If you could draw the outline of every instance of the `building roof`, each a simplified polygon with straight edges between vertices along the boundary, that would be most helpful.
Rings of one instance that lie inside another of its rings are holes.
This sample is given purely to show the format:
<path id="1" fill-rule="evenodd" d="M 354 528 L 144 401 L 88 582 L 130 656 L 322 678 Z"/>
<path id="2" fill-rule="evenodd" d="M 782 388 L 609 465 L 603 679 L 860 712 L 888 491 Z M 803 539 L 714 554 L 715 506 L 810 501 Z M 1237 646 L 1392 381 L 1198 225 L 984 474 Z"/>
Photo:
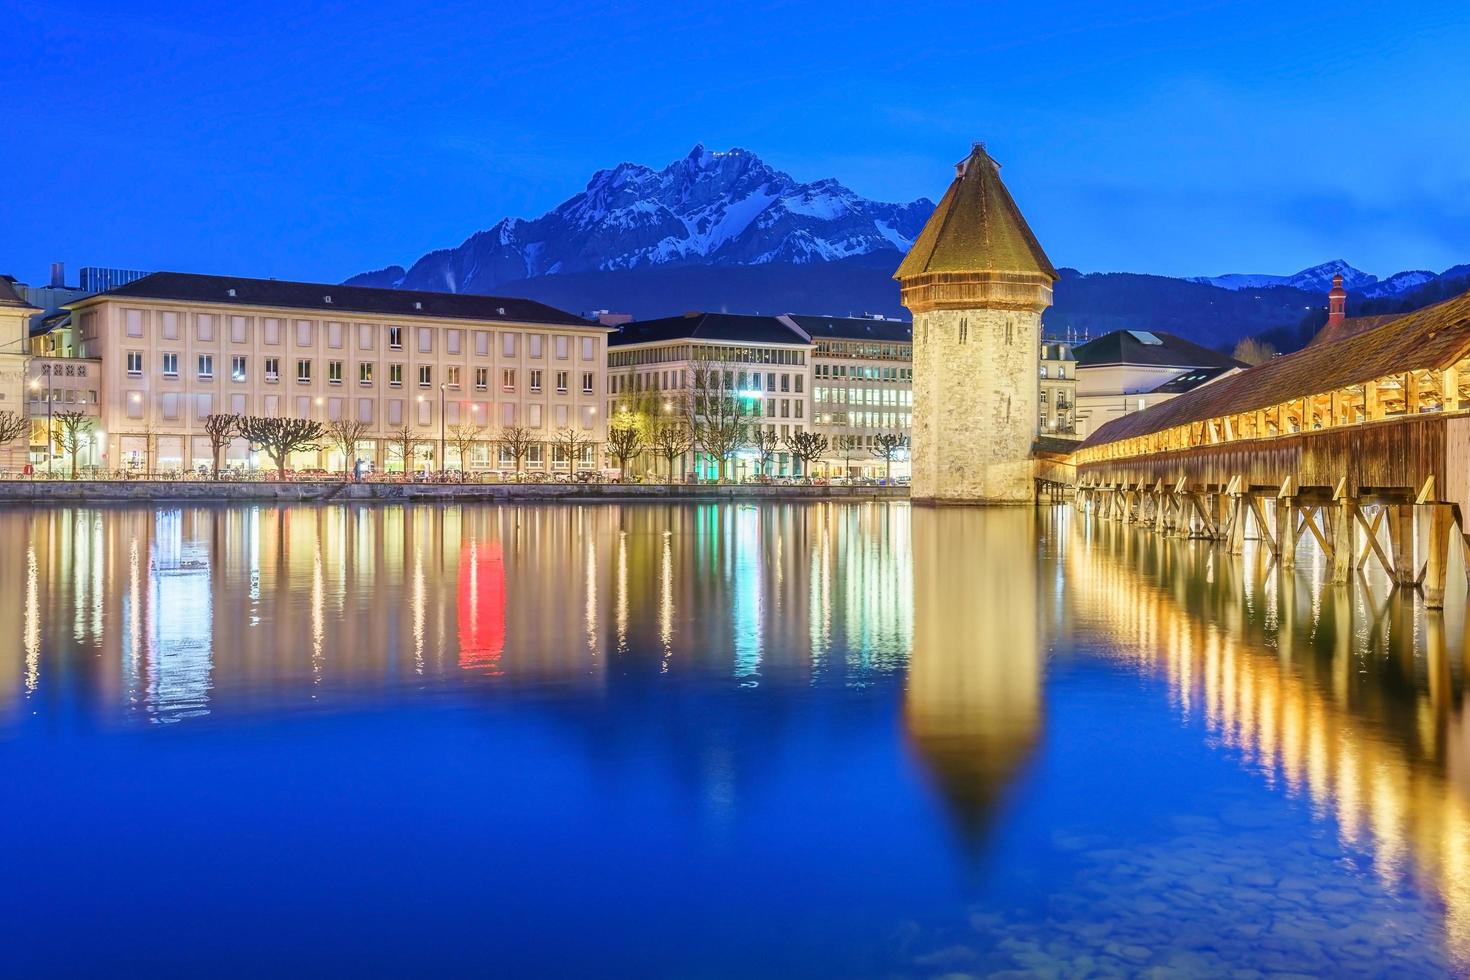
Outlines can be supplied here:
<path id="1" fill-rule="evenodd" d="M 694 312 L 679 316 L 632 322 L 621 326 L 609 338 L 609 347 L 679 340 L 695 340 L 749 344 L 805 345 L 811 343 L 810 338 L 787 325 L 780 317 L 773 316 Z"/>
<path id="2" fill-rule="evenodd" d="M 1327 343 L 1331 343 L 1375 329 L 1397 318 L 1404 314 L 1394 313 L 1369 316 L 1349 317 L 1335 323 L 1328 322 L 1313 338 L 1307 346 L 1316 346 Z"/>
<path id="3" fill-rule="evenodd" d="M 21 297 L 14 287 L 14 280 L 8 276 L 0 276 L 0 306 L 39 312 L 38 308 L 33 306 Z"/>
<path id="4" fill-rule="evenodd" d="M 982 144 L 975 144 L 969 157 L 956 167 L 958 173 L 894 275 L 899 280 L 931 273 L 995 272 L 1044 275 L 1054 281 L 1059 277 L 999 176 L 999 166 L 987 154 Z"/>
<path id="5" fill-rule="evenodd" d="M 1193 390 L 1211 382 L 1236 369 L 1227 365 L 1205 368 L 1193 368 L 1153 389 L 1151 393 L 1180 394 Z"/>
<path id="6" fill-rule="evenodd" d="M 99 299 L 125 297 L 144 299 L 311 310 L 326 313 L 356 313 L 407 317 L 541 323 L 606 330 L 577 316 L 531 300 L 480 295 L 417 291 L 169 272 L 156 272 L 102 293 L 78 301 L 71 306 L 77 307 Z"/>
<path id="7" fill-rule="evenodd" d="M 1226 367 L 1242 368 L 1246 365 L 1229 356 L 1174 335 L 1160 332 L 1117 330 L 1078 346 L 1073 350 L 1080 368 L 1121 364 L 1185 368 Z"/>
<path id="8" fill-rule="evenodd" d="M 1385 376 L 1415 370 L 1441 369 L 1454 364 L 1470 352 L 1470 290 L 1455 298 L 1390 320 L 1381 326 L 1332 343 L 1312 346 L 1220 380 L 1178 397 L 1104 424 L 1085 441 L 1088 447 L 1149 434 L 1208 419 L 1269 408 L 1284 402 L 1362 384 Z"/>
<path id="9" fill-rule="evenodd" d="M 905 321 L 883 319 L 821 316 L 789 314 L 785 317 L 790 320 L 814 340 L 818 338 L 842 340 L 867 340 L 880 343 L 912 343 L 912 323 Z"/>

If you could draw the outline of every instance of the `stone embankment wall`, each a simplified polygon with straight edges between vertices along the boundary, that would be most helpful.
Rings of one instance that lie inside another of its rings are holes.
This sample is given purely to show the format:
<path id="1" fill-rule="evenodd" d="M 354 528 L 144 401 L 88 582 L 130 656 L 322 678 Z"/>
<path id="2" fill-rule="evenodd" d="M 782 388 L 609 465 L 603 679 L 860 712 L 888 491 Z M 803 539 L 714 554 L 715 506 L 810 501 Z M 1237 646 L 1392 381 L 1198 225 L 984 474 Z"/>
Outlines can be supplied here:
<path id="1" fill-rule="evenodd" d="M 290 483 L 230 481 L 15 481 L 0 481 L 0 506 L 24 503 L 207 501 L 240 502 L 501 501 L 731 501 L 908 500 L 907 487 L 779 486 L 739 485 L 734 486 L 630 484 L 626 485 L 520 484 L 446 484 L 310 482 Z"/>

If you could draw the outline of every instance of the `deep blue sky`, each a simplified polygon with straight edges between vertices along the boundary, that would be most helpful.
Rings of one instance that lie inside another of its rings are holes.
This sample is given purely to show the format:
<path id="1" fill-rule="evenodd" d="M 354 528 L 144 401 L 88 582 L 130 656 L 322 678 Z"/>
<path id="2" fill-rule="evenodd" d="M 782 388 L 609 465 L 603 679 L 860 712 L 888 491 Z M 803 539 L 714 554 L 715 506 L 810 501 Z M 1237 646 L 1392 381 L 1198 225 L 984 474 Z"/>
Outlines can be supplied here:
<path id="1" fill-rule="evenodd" d="M 862 194 L 889 201 L 938 196 L 972 139 L 985 139 L 1055 263 L 1085 269 L 1190 274 L 1289 271 L 1337 256 L 1377 274 L 1470 261 L 1470 6 L 1463 1 L 1414 3 L 1412 14 L 1382 4 L 1206 3 L 841 3 L 568 2 L 256 4 L 0 3 L 7 40 L 0 81 L 9 139 L 0 167 L 6 214 L 0 241 L 0 271 L 37 281 L 52 262 L 334 280 L 454 244 L 505 215 L 536 216 L 582 188 L 593 171 L 626 159 L 660 167 L 699 141 L 715 149 L 741 145 L 802 180 L 835 176 Z"/>

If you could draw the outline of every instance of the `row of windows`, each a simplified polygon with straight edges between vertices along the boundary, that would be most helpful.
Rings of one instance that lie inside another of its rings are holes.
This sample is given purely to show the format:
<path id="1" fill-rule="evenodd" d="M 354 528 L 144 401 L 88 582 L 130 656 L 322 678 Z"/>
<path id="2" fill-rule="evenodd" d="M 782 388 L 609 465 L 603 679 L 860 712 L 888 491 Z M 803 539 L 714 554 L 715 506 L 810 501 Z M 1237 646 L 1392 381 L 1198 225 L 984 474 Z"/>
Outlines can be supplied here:
<path id="1" fill-rule="evenodd" d="M 766 392 L 803 393 L 805 377 L 800 374 L 769 372 L 754 372 L 727 370 L 724 374 L 725 386 L 736 386 L 740 391 L 759 390 L 763 387 Z M 633 391 L 653 391 L 682 390 L 689 376 L 687 370 L 642 372 L 629 375 L 613 375 L 609 377 L 609 393 L 618 394 Z"/>
<path id="2" fill-rule="evenodd" d="M 696 344 L 681 344 L 668 346 L 630 350 L 610 350 L 608 358 L 610 367 L 627 367 L 695 360 L 712 363 L 734 363 L 802 366 L 806 364 L 806 350 L 795 349 Z"/>
<path id="3" fill-rule="evenodd" d="M 245 355 L 230 355 L 230 381 L 237 383 L 247 382 L 249 373 L 249 358 Z M 196 361 L 196 379 L 210 382 L 215 376 L 215 355 L 199 354 Z M 161 356 L 161 373 L 164 378 L 179 378 L 179 354 L 165 351 Z M 126 370 L 129 377 L 141 377 L 144 371 L 144 353 L 134 350 L 126 353 Z M 263 361 L 263 378 L 268 384 L 280 381 L 280 357 L 264 357 Z M 313 381 L 314 360 L 297 358 L 295 376 L 298 383 L 309 384 Z M 370 362 L 357 363 L 357 384 L 362 387 L 370 387 L 374 384 L 376 366 Z M 463 368 L 457 365 L 444 367 L 443 385 L 455 389 L 463 387 Z M 327 384 L 340 386 L 344 380 L 344 362 L 330 359 L 327 363 Z M 514 392 L 517 386 L 518 368 L 503 368 L 499 374 L 502 391 Z M 479 367 L 472 369 L 475 390 L 486 391 L 490 385 L 490 368 Z M 417 383 L 420 388 L 431 388 L 434 384 L 434 368 L 430 364 L 417 367 Z M 388 364 L 388 384 L 393 387 L 402 387 L 404 364 Z M 529 389 L 533 394 L 543 391 L 544 369 L 529 369 Z M 564 394 L 569 391 L 570 371 L 557 371 L 553 373 L 556 392 Z M 583 372 L 580 377 L 582 394 L 594 393 L 595 372 Z"/>
<path id="4" fill-rule="evenodd" d="M 1067 393 L 1061 390 L 1056 391 L 1054 394 L 1043 388 L 1040 393 L 1040 404 L 1044 406 L 1049 403 L 1049 393 L 1051 395 L 1057 408 L 1062 409 L 1067 408 L 1071 406 L 1071 400 L 1066 397 Z"/>
<path id="5" fill-rule="evenodd" d="M 883 430 L 908 429 L 911 425 L 911 414 L 906 412 L 839 411 L 819 414 L 816 419 L 819 424 Z"/>
<path id="6" fill-rule="evenodd" d="M 913 376 L 912 368 L 836 365 L 816 364 L 814 370 L 815 376 L 818 380 L 833 379 L 849 379 L 899 383 L 911 383 Z"/>
<path id="7" fill-rule="evenodd" d="M 279 345 L 293 330 L 297 347 L 311 347 L 323 336 L 328 348 L 345 348 L 349 333 L 356 332 L 358 350 L 373 351 L 379 333 L 384 332 L 389 350 L 402 350 L 411 338 L 420 353 L 433 353 L 436 336 L 442 336 L 446 352 L 451 355 L 466 353 L 466 333 L 477 356 L 490 357 L 495 331 L 423 326 L 411 327 L 312 321 L 265 317 L 259 319 L 260 337 L 265 345 Z M 524 336 L 527 356 L 535 360 L 546 356 L 548 349 L 556 360 L 570 360 L 575 339 L 582 361 L 596 361 L 599 346 L 596 337 L 500 331 L 500 353 L 503 358 L 518 358 Z M 194 340 L 203 343 L 215 343 L 224 332 L 231 344 L 249 344 L 256 317 L 194 314 Z M 144 338 L 148 313 L 141 310 L 123 310 L 124 332 L 128 338 Z M 180 340 L 180 314 L 166 311 L 156 314 L 158 332 L 162 340 Z M 89 340 L 96 326 L 93 313 L 84 314 L 83 333 Z"/>
<path id="8" fill-rule="evenodd" d="M 829 402 L 841 404 L 905 406 L 913 405 L 913 393 L 911 389 L 880 389 L 855 387 L 851 388 L 814 386 L 814 399 L 819 402 Z"/>
<path id="9" fill-rule="evenodd" d="M 854 358 L 904 360 L 912 360 L 912 348 L 910 344 L 882 344 L 859 341 L 831 341 L 817 340 L 814 353 L 819 356 L 838 356 Z"/>
<path id="10" fill-rule="evenodd" d="M 1053 377 L 1064 380 L 1068 378 L 1067 367 L 1063 364 L 1057 364 L 1054 371 L 1049 374 L 1049 369 L 1047 365 L 1043 364 L 1040 368 L 1040 377 L 1043 378 Z"/>
<path id="11" fill-rule="evenodd" d="M 32 389 L 30 393 L 30 401 L 44 405 L 48 401 L 54 404 L 98 404 L 97 390 L 64 389 L 60 388 L 48 389 L 43 387 L 36 389 Z"/>

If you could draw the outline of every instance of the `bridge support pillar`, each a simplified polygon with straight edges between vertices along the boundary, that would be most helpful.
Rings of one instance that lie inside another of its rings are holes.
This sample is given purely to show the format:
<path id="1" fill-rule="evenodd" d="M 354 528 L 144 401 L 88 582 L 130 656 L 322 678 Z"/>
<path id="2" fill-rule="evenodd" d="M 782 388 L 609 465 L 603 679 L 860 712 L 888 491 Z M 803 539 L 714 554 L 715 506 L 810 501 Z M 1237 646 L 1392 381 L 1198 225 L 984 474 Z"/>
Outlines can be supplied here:
<path id="1" fill-rule="evenodd" d="M 1333 566 L 1331 580 L 1332 584 L 1346 584 L 1350 580 L 1356 549 L 1354 529 L 1354 514 L 1357 504 L 1353 498 L 1343 496 L 1332 509 L 1333 514 L 1331 536 L 1333 544 Z"/>
<path id="2" fill-rule="evenodd" d="M 1442 504 L 1427 504 L 1420 507 L 1421 513 L 1427 511 L 1428 523 L 1428 533 L 1424 587 L 1426 607 L 1432 609 L 1442 609 L 1444 604 L 1447 564 L 1453 521 L 1449 506 Z"/>
<path id="3" fill-rule="evenodd" d="M 1284 569 L 1291 569 L 1295 567 L 1297 538 L 1298 508 L 1293 498 L 1278 498 L 1275 506 L 1276 549 L 1279 562 Z"/>
<path id="4" fill-rule="evenodd" d="M 1244 550 L 1245 526 L 1250 510 L 1247 497 L 1243 494 L 1238 494 L 1230 497 L 1230 503 L 1231 515 L 1229 525 L 1228 553 L 1235 556 L 1242 555 Z"/>
<path id="5" fill-rule="evenodd" d="M 1390 539 L 1391 577 L 1398 585 L 1415 584 L 1417 577 L 1414 561 L 1414 506 L 1410 504 L 1390 504 L 1385 507 Z"/>

